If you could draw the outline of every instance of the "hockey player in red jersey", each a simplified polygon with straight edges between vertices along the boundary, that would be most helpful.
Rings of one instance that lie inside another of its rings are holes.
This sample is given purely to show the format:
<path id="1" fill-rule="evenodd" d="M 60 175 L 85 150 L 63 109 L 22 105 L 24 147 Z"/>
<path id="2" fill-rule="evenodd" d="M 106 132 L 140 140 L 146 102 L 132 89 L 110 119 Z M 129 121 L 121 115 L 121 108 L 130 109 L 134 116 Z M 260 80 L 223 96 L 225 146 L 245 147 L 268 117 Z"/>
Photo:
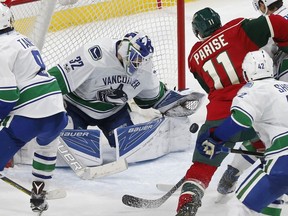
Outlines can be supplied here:
<path id="1" fill-rule="evenodd" d="M 202 126 L 198 134 L 198 138 L 202 136 L 208 129 L 218 126 L 224 119 L 230 115 L 230 109 L 233 98 L 239 90 L 245 83 L 242 73 L 242 63 L 245 56 L 248 52 L 257 50 L 267 44 L 269 38 L 272 37 L 281 50 L 288 52 L 288 21 L 278 15 L 262 16 L 256 19 L 247 19 L 241 18 L 235 19 L 222 26 L 219 14 L 210 8 L 205 8 L 195 13 L 192 22 L 193 33 L 201 40 L 193 46 L 188 58 L 189 69 L 205 91 L 208 93 L 209 102 L 207 106 L 207 114 L 205 123 Z M 211 160 L 200 154 L 199 150 L 203 150 L 203 145 L 196 145 L 192 161 L 193 163 L 186 173 L 185 179 L 179 199 L 177 210 L 177 216 L 191 216 L 196 215 L 198 209 L 201 205 L 201 199 L 204 195 L 204 191 L 208 186 L 213 175 L 227 154 L 223 153 L 219 154 Z M 224 145 L 228 147 L 233 147 L 237 141 L 241 141 L 250 140 L 256 136 L 255 130 L 248 129 L 234 136 Z"/>
<path id="2" fill-rule="evenodd" d="M 216 202 L 226 203 L 232 196 L 225 196 L 232 193 L 236 188 L 238 179 L 243 172 L 245 170 L 253 163 L 257 160 L 257 157 L 238 154 L 236 154 L 233 159 L 232 163 L 228 165 L 220 180 L 218 184 L 217 190 L 219 194 Z M 260 48 L 264 50 L 273 58 L 274 74 L 274 78 L 283 81 L 288 81 L 288 63 L 288 55 L 280 50 L 279 49 L 271 37 L 267 43 L 264 47 Z M 257 11 L 262 15 L 271 15 L 269 14 L 279 15 L 288 20 L 288 8 L 283 4 L 283 0 L 252 0 L 253 5 L 256 11 Z M 250 141 L 243 143 L 241 147 L 242 150 L 247 150 L 252 151 L 256 148 L 256 151 L 263 151 L 263 143 L 259 140 L 257 143 L 259 145 L 255 147 L 255 142 L 253 142 L 253 146 L 249 145 Z M 261 147 L 261 149 L 257 148 L 259 146 Z M 260 141 L 262 145 L 260 145 Z"/>

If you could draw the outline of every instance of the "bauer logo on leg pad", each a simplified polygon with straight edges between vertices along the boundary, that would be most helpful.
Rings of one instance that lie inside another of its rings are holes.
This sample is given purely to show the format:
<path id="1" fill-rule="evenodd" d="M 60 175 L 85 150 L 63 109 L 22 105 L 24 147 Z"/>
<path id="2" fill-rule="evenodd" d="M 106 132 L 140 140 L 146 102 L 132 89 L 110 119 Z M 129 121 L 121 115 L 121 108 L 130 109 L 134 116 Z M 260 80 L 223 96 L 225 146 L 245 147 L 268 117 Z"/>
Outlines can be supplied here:
<path id="1" fill-rule="evenodd" d="M 130 126 L 121 128 L 118 128 L 115 130 L 117 138 L 116 140 L 117 144 L 116 143 L 118 157 L 119 156 L 120 157 L 128 153 L 130 153 L 128 155 L 132 154 L 135 151 L 137 151 L 137 147 L 141 144 L 145 143 L 146 140 L 151 138 L 153 134 L 154 133 L 155 133 L 159 126 L 165 119 L 166 118 L 160 118 L 149 122 Z"/>
<path id="2" fill-rule="evenodd" d="M 61 132 L 60 136 L 63 140 L 68 146 L 76 155 L 82 159 L 84 164 L 89 166 L 102 164 L 102 157 L 100 145 L 100 131 L 98 130 L 82 130 L 66 129 Z"/>

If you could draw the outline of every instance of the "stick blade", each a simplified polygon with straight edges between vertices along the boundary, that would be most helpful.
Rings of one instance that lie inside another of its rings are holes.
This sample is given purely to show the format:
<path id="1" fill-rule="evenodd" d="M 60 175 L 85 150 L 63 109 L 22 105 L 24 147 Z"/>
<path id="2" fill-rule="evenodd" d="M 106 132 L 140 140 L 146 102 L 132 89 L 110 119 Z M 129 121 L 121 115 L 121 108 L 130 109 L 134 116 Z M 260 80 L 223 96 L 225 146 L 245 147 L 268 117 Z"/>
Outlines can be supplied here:
<path id="1" fill-rule="evenodd" d="M 167 192 L 171 190 L 171 187 L 172 189 L 174 185 L 169 184 L 165 184 L 159 183 L 157 185 L 156 183 L 156 188 L 160 191 Z M 179 191 L 180 191 L 181 188 L 180 187 L 176 190 Z"/>
<path id="2" fill-rule="evenodd" d="M 127 159 L 120 159 L 118 160 L 101 166 L 91 167 L 89 167 L 85 168 L 85 172 L 80 176 L 82 179 L 89 180 L 102 177 L 111 175 L 124 171 L 128 169 L 128 164 L 126 160 Z"/>
<path id="3" fill-rule="evenodd" d="M 150 200 L 144 199 L 129 195 L 124 195 L 122 198 L 122 203 L 128 206 L 136 208 L 146 208 L 144 209 L 153 208 L 157 208 L 162 204 L 161 200 Z"/>
<path id="4" fill-rule="evenodd" d="M 66 197 L 67 195 L 66 191 L 63 189 L 56 189 L 54 190 L 48 191 L 46 195 L 47 200 L 61 199 Z"/>

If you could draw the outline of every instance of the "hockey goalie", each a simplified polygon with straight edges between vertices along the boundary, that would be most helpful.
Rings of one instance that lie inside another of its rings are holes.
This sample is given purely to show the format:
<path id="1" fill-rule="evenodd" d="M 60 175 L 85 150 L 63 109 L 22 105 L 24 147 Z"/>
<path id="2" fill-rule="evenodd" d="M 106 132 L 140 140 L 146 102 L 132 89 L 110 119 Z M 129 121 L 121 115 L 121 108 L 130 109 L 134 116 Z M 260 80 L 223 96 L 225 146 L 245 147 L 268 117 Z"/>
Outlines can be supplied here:
<path id="1" fill-rule="evenodd" d="M 194 92 L 188 90 L 180 92 L 168 89 L 158 78 L 153 66 L 152 59 L 154 48 L 148 35 L 141 32 L 129 32 L 121 40 L 106 38 L 97 39 L 84 45 L 47 71 L 56 78 L 63 94 L 67 112 L 71 120 L 70 128 L 63 131 L 61 135 L 63 145 L 67 145 L 70 149 L 82 163 L 88 166 L 100 165 L 110 160 L 117 160 L 124 157 L 129 163 L 154 159 L 162 156 L 170 152 L 181 151 L 188 149 L 192 143 L 189 131 L 190 121 L 188 117 L 198 109 L 204 96 L 202 93 Z M 149 109 L 148 112 L 157 113 L 156 117 L 139 121 L 135 112 L 131 112 L 131 103 L 132 99 L 140 109 Z M 14 162 L 29 163 L 29 149 L 25 152 L 20 152 Z M 104 156 L 108 145 L 113 148 L 108 148 L 112 154 Z M 59 167 L 66 164 L 58 160 Z"/>

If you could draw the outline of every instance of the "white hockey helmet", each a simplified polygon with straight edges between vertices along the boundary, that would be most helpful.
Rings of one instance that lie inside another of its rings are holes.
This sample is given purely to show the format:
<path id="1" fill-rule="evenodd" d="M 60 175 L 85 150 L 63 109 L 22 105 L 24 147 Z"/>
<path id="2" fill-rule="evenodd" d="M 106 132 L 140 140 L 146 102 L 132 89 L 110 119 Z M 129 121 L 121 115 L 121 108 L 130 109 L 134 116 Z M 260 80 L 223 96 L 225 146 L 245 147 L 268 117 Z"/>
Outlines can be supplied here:
<path id="1" fill-rule="evenodd" d="M 244 80 L 245 78 L 246 82 L 253 81 L 265 78 L 273 78 L 273 63 L 272 58 L 268 55 L 266 51 L 262 50 L 257 50 L 259 51 L 255 51 L 247 53 L 243 61 L 242 65 Z"/>
<path id="2" fill-rule="evenodd" d="M 259 6 L 259 2 L 262 1 L 266 8 L 266 12 L 263 14 L 266 14 L 268 9 L 268 6 L 275 2 L 279 1 L 277 0 L 254 0 L 252 1 L 253 7 L 254 7 L 256 11 L 260 11 L 262 13 L 260 10 Z"/>
<path id="3" fill-rule="evenodd" d="M 10 9 L 9 8 L 9 7 L 2 3 L 0 3 L 0 17 L 1 15 L 0 24 L 0 30 L 5 29 L 11 27 L 13 27 L 14 19 L 14 17 Z"/>
<path id="4" fill-rule="evenodd" d="M 124 68 L 127 74 L 131 76 L 132 75 L 136 72 L 141 65 L 148 61 L 152 58 L 154 52 L 154 48 L 153 47 L 150 39 L 146 34 L 137 32 L 133 32 L 126 34 L 122 40 L 119 46 L 118 53 L 122 58 Z"/>

